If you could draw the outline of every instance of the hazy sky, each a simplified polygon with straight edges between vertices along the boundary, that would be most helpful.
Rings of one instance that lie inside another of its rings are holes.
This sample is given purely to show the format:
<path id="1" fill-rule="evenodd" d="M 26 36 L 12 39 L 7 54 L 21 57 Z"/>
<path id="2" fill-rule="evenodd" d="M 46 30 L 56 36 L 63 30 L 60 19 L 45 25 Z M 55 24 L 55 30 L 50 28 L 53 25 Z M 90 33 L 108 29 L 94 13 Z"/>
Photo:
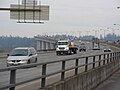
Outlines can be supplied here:
<path id="1" fill-rule="evenodd" d="M 0 11 L 0 36 L 3 35 L 23 36 L 28 37 L 32 37 L 36 35 L 46 34 L 63 33 L 68 33 L 72 35 L 83 35 L 87 34 L 91 35 L 95 35 L 95 31 L 93 30 L 97 30 L 97 35 L 102 34 L 103 34 L 104 30 L 108 27 L 116 28 L 120 28 L 120 26 L 115 26 L 112 24 L 120 24 L 120 9 L 117 9 L 117 6 L 120 6 L 120 1 L 118 0 L 42 0 L 42 4 L 51 6 L 50 7 L 50 20 L 45 22 L 44 24 L 23 24 L 16 23 L 18 22 L 14 20 L 10 20 L 9 12 L 7 11 Z M 11 3 L 12 4 L 17 2 L 17 0 L 1 0 L 0 3 L 0 7 L 9 7 Z M 111 28 L 109 31 L 106 31 L 106 35 L 108 33 L 112 33 L 112 32 Z M 119 34 L 120 33 L 119 29 L 114 32 L 117 34 Z M 101 31 L 100 30 L 100 29 L 105 29 Z"/>

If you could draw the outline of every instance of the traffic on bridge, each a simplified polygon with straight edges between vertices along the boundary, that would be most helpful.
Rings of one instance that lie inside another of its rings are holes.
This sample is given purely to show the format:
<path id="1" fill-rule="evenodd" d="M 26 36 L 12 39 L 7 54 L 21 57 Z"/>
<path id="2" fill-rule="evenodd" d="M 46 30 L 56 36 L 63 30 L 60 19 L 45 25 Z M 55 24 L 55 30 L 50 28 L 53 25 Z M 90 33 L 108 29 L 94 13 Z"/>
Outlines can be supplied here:
<path id="1" fill-rule="evenodd" d="M 113 1 L 107 0 L 92 0 L 91 2 L 87 0 L 53 0 L 2 0 L 0 4 L 0 51 L 0 90 L 120 90 L 119 83 L 120 85 L 120 39 L 119 30 L 120 26 L 119 21 L 120 21 L 119 10 L 120 6 L 119 5 L 120 1 L 118 0 Z"/>

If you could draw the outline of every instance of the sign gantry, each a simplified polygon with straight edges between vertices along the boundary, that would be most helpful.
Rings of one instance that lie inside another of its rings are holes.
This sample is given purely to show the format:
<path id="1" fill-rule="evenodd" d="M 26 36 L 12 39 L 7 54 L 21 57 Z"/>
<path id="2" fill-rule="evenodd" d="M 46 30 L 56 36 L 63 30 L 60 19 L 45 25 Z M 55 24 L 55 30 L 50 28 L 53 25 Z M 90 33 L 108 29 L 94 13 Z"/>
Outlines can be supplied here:
<path id="1" fill-rule="evenodd" d="M 49 6 L 45 5 L 41 5 L 41 1 L 39 1 L 39 5 L 37 0 L 18 0 L 18 4 L 12 4 L 11 3 L 10 8 L 0 8 L 0 10 L 9 10 L 10 12 L 10 19 L 17 20 L 18 20 L 18 23 L 44 23 L 40 21 L 43 20 L 49 20 Z"/>

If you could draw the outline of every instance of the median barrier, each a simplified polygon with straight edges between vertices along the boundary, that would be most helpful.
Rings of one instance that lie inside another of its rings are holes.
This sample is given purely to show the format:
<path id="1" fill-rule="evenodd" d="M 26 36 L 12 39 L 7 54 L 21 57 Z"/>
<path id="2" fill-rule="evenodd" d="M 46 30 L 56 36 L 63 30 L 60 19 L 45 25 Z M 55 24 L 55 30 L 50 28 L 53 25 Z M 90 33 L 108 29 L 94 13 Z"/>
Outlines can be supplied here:
<path id="1" fill-rule="evenodd" d="M 7 57 L 7 53 L 0 53 L 0 58 L 4 58 Z"/>

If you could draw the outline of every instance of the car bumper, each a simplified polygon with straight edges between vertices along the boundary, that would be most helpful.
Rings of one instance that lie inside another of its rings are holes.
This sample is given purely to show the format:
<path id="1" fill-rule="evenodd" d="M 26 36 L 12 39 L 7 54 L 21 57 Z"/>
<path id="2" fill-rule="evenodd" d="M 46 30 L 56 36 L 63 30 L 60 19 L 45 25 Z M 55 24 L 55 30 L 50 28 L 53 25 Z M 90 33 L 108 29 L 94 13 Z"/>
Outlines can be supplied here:
<path id="1" fill-rule="evenodd" d="M 111 50 L 104 50 L 104 52 L 111 52 Z"/>
<path id="2" fill-rule="evenodd" d="M 56 50 L 56 52 L 63 52 L 68 51 L 70 50 Z"/>
<path id="3" fill-rule="evenodd" d="M 10 62 L 7 62 L 7 66 L 13 66 L 11 65 L 15 66 L 18 65 L 27 64 L 27 61 L 14 62 L 10 61 L 12 62 L 8 61 Z"/>

